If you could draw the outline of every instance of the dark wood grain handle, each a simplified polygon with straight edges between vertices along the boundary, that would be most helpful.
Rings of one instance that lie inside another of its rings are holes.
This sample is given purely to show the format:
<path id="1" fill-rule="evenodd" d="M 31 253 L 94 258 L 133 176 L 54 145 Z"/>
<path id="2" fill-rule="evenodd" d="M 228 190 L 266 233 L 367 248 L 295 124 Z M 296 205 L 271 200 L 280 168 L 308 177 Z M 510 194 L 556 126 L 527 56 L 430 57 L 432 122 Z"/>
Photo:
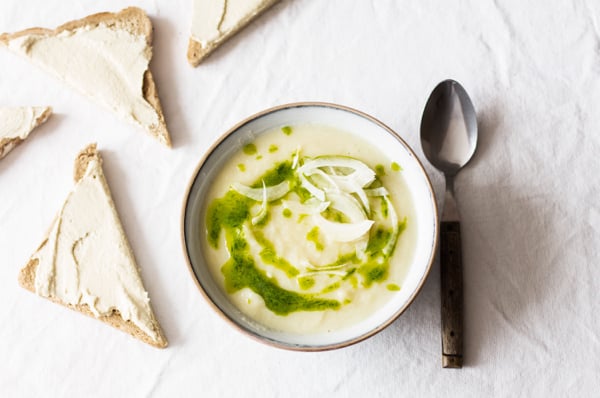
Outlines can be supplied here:
<path id="1" fill-rule="evenodd" d="M 441 221 L 440 239 L 441 299 L 442 341 L 442 364 L 444 368 L 461 368 L 463 363 L 463 285 L 460 222 L 456 221 Z"/>

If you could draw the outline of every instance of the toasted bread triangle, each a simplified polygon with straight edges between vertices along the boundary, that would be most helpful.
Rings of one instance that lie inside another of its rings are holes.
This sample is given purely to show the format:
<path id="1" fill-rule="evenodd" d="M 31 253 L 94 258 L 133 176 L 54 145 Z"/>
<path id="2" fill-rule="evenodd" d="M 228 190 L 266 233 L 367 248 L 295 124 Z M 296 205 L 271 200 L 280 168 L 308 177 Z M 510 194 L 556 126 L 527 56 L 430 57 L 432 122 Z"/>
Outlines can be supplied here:
<path id="1" fill-rule="evenodd" d="M 155 347 L 162 348 L 166 347 L 168 343 L 154 314 L 149 302 L 144 306 L 145 314 L 150 321 L 150 327 L 156 336 L 151 336 L 131 320 L 125 320 L 118 309 L 112 309 L 110 313 L 95 315 L 91 308 L 79 298 L 79 302 L 68 302 L 54 294 L 43 295 L 38 293 L 39 295 L 52 301 L 99 320 L 125 332 Z M 98 166 L 94 173 L 94 180 L 101 184 L 109 205 L 113 206 L 114 222 L 117 230 L 121 231 L 121 236 L 115 237 L 115 242 L 108 242 L 126 248 L 131 254 L 131 262 L 122 266 L 128 268 L 128 271 L 135 273 L 137 282 L 140 288 L 145 291 L 128 242 L 122 228 L 107 184 L 101 168 L 101 158 L 96 149 L 96 145 L 92 144 L 80 152 L 75 162 L 74 175 L 76 186 L 86 176 L 90 162 L 94 161 Z M 42 243 L 19 274 L 19 282 L 22 287 L 36 294 L 36 276 L 40 263 L 41 253 L 49 243 L 54 226 L 60 216 L 60 212 Z M 75 188 L 70 195 L 78 195 Z M 120 276 L 115 275 L 114 279 L 119 280 Z M 81 267 L 85 267 L 85 264 L 77 264 Z M 75 218 L 72 223 L 78 223 Z M 54 262 L 58 257 L 53 257 Z"/>
<path id="2" fill-rule="evenodd" d="M 18 112 L 20 113 L 24 110 L 29 111 L 30 120 L 26 121 L 29 125 L 22 135 L 15 135 L 16 130 L 3 137 L 0 133 L 0 159 L 7 155 L 12 149 L 26 139 L 32 131 L 47 120 L 52 113 L 52 107 L 18 107 L 16 108 L 0 108 L 0 115 L 5 114 L 10 114 L 14 112 Z M 5 122 L 0 119 L 0 123 Z"/>
<path id="3" fill-rule="evenodd" d="M 250 12 L 240 15 L 238 19 L 233 22 L 233 27 L 220 32 L 221 34 L 216 39 L 204 42 L 196 38 L 192 35 L 189 40 L 188 46 L 187 57 L 188 61 L 192 66 L 196 67 L 207 57 L 222 44 L 241 30 L 280 0 L 265 0 Z M 192 15 L 202 14 L 203 10 L 196 8 L 204 6 L 199 2 L 194 0 L 193 5 L 194 9 Z M 228 5 L 225 1 L 225 12 Z M 214 0 L 204 0 L 205 3 Z M 193 20 L 192 24 L 197 23 Z"/>
<path id="4" fill-rule="evenodd" d="M 104 26 L 113 29 L 126 32 L 136 36 L 143 36 L 150 52 L 152 47 L 152 36 L 153 32 L 152 23 L 143 10 L 135 7 L 129 7 L 117 13 L 102 13 L 94 14 L 78 20 L 68 22 L 55 29 L 37 28 L 32 28 L 10 34 L 6 33 L 0 35 L 0 43 L 8 47 L 11 41 L 30 37 L 41 38 L 55 37 L 64 32 L 73 32 L 79 29 L 92 30 L 100 26 Z M 170 136 L 167 128 L 153 75 L 148 66 L 143 75 L 139 77 L 143 98 L 155 110 L 158 122 L 146 127 L 147 131 L 165 145 L 171 146 Z M 48 65 L 40 65 L 55 75 L 59 74 Z M 85 95 L 89 95 L 80 87 L 75 87 L 75 83 L 70 85 Z M 28 58 L 27 54 L 23 54 Z"/>

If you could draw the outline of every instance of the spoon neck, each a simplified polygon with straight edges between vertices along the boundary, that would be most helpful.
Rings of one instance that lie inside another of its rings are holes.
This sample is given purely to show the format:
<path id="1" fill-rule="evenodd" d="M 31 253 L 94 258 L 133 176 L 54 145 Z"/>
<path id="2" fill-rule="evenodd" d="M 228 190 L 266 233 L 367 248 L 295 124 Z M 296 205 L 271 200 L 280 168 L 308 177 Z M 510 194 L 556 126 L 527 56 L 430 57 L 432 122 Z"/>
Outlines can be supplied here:
<path id="1" fill-rule="evenodd" d="M 460 221 L 460 219 L 458 211 L 454 193 L 454 174 L 445 174 L 446 186 L 445 197 L 442 214 L 441 221 Z"/>
<path id="2" fill-rule="evenodd" d="M 445 181 L 446 191 L 447 195 L 449 190 L 452 195 L 453 195 L 454 191 L 454 178 L 456 174 L 457 173 L 445 173 L 444 175 L 445 177 Z"/>

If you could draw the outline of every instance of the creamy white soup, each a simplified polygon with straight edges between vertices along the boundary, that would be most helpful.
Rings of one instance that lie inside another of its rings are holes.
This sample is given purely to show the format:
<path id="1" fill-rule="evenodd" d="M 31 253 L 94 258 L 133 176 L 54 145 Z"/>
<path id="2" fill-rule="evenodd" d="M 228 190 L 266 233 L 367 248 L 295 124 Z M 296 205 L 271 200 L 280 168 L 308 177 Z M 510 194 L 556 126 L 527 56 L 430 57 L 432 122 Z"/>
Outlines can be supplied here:
<path id="1" fill-rule="evenodd" d="M 212 275 L 235 306 L 247 316 L 265 327 L 284 332 L 309 333 L 339 330 L 361 321 L 382 306 L 402 288 L 402 283 L 413 258 L 417 228 L 411 196 L 402 174 L 402 165 L 386 157 L 373 145 L 350 133 L 319 125 L 299 125 L 282 127 L 258 135 L 255 141 L 246 145 L 222 167 L 211 186 L 202 215 L 203 229 L 203 253 Z"/>

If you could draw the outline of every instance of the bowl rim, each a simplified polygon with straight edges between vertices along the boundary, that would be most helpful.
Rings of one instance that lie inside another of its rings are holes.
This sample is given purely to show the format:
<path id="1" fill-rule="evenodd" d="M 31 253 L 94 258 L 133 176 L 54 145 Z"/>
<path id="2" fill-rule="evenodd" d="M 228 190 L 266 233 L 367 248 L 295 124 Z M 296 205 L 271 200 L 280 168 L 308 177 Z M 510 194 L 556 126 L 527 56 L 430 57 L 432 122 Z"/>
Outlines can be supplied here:
<path id="1" fill-rule="evenodd" d="M 180 218 L 180 235 L 187 267 L 197 288 L 213 310 L 230 325 L 239 332 L 261 343 L 277 348 L 291 351 L 312 352 L 328 351 L 347 347 L 363 341 L 377 334 L 389 326 L 403 314 L 413 302 L 421 291 L 430 273 L 435 258 L 439 240 L 439 213 L 435 193 L 430 178 L 421 161 L 416 155 L 413 149 L 392 129 L 371 115 L 348 106 L 328 102 L 310 101 L 302 101 L 282 104 L 265 109 L 249 116 L 234 125 L 213 142 L 203 155 L 196 166 L 186 186 Z M 387 320 L 368 332 L 354 338 L 337 343 L 317 346 L 287 344 L 259 335 L 248 330 L 234 321 L 215 303 L 202 286 L 194 270 L 186 242 L 186 216 L 190 193 L 202 167 L 213 152 L 225 139 L 245 125 L 256 119 L 278 111 L 301 107 L 319 107 L 345 111 L 361 117 L 375 124 L 385 130 L 401 143 L 413 158 L 425 178 L 425 182 L 432 199 L 432 206 L 434 226 L 434 236 L 429 261 L 422 276 L 415 289 L 404 304 L 390 316 Z"/>

